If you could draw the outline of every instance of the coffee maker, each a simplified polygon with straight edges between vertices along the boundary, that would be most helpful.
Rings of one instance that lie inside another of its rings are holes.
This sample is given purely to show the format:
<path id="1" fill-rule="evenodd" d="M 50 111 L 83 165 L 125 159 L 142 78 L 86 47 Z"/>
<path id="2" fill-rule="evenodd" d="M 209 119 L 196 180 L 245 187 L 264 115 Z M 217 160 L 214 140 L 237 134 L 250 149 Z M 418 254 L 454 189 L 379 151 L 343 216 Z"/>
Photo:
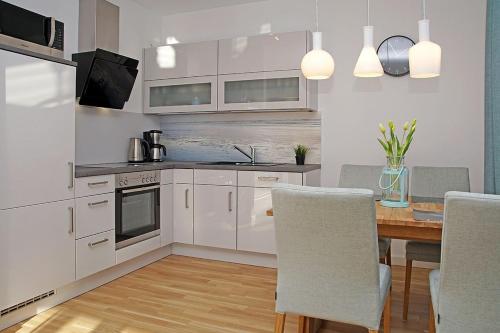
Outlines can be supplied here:
<path id="1" fill-rule="evenodd" d="M 157 130 L 152 130 L 143 132 L 143 136 L 145 141 L 149 144 L 149 148 L 148 160 L 153 162 L 162 161 L 166 156 L 166 147 L 160 143 L 160 138 L 163 131 Z"/>

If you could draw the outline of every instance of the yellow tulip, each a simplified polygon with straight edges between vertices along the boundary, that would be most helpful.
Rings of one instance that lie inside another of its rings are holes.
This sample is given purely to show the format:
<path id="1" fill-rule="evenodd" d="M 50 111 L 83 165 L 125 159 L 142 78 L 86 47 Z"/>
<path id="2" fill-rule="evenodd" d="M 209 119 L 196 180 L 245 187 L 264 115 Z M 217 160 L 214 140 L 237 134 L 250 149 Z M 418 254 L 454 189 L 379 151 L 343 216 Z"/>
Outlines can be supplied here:
<path id="1" fill-rule="evenodd" d="M 382 133 L 385 134 L 386 130 L 382 123 L 379 123 L 379 128 Z"/>
<path id="2" fill-rule="evenodd" d="M 395 130 L 395 126 L 393 121 L 391 119 L 388 123 L 390 129 L 393 131 Z"/>
<path id="3" fill-rule="evenodd" d="M 408 130 L 409 126 L 409 122 L 408 121 L 404 123 L 403 128 L 404 131 Z"/>

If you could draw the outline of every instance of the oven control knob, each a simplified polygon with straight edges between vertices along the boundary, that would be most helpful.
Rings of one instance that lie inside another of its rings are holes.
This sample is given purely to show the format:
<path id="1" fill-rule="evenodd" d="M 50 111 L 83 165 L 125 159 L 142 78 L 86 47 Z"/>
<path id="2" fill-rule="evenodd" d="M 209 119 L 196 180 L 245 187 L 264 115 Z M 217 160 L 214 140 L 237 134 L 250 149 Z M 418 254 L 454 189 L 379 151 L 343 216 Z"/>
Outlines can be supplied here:
<path id="1" fill-rule="evenodd" d="M 123 181 L 124 185 L 127 185 L 128 184 L 128 180 L 126 179 Z"/>
<path id="2" fill-rule="evenodd" d="M 120 180 L 119 185 L 122 186 L 124 185 L 122 180 L 121 182 Z"/>
<path id="3" fill-rule="evenodd" d="M 154 180 L 153 177 L 150 177 L 149 180 L 151 182 L 155 181 Z"/>
<path id="4" fill-rule="evenodd" d="M 144 176 L 141 180 L 142 183 L 145 183 L 145 179 Z"/>

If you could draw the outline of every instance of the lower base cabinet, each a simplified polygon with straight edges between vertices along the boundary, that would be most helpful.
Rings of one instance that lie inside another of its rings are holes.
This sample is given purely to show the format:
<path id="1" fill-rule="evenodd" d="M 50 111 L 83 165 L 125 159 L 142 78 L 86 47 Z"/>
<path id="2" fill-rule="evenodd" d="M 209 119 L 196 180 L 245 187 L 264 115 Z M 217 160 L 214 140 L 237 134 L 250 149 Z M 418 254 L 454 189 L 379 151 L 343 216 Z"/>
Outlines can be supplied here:
<path id="1" fill-rule="evenodd" d="M 275 230 L 273 217 L 267 216 L 267 210 L 272 208 L 271 188 L 238 187 L 238 217 L 237 240 L 237 250 L 261 253 L 272 254 L 276 254 L 275 241 Z"/>
<path id="2" fill-rule="evenodd" d="M 193 184 L 173 184 L 173 241 L 178 243 L 193 244 Z"/>
<path id="3" fill-rule="evenodd" d="M 0 210 L 0 309 L 4 309 L 75 281 L 75 256 L 74 199 L 50 203 L 5 210 Z"/>
<path id="4" fill-rule="evenodd" d="M 166 185 L 161 185 L 160 191 L 161 209 L 160 216 L 161 242 L 161 246 L 167 246 L 173 242 L 173 184 Z"/>
<path id="5" fill-rule="evenodd" d="M 116 264 L 115 243 L 115 230 L 109 230 L 111 231 L 104 232 L 77 240 L 76 245 L 76 279 L 80 279 L 88 276 L 108 268 Z"/>
<path id="6" fill-rule="evenodd" d="M 233 186 L 199 185 L 195 185 L 194 192 L 194 244 L 228 249 L 236 249 L 236 222 L 237 202 L 236 198 L 237 192 L 237 188 Z"/>

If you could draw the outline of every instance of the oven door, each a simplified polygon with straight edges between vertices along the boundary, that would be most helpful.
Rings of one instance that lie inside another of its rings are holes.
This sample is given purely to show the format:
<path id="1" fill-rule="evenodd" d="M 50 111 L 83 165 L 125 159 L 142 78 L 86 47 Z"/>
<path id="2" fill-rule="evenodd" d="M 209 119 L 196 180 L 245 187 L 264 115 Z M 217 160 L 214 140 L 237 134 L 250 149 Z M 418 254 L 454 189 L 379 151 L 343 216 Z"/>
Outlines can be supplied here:
<path id="1" fill-rule="evenodd" d="M 116 221 L 115 225 L 116 243 L 116 250 L 127 246 L 156 236 L 160 234 L 160 185 L 152 186 L 127 189 L 118 189 L 116 192 Z"/>

